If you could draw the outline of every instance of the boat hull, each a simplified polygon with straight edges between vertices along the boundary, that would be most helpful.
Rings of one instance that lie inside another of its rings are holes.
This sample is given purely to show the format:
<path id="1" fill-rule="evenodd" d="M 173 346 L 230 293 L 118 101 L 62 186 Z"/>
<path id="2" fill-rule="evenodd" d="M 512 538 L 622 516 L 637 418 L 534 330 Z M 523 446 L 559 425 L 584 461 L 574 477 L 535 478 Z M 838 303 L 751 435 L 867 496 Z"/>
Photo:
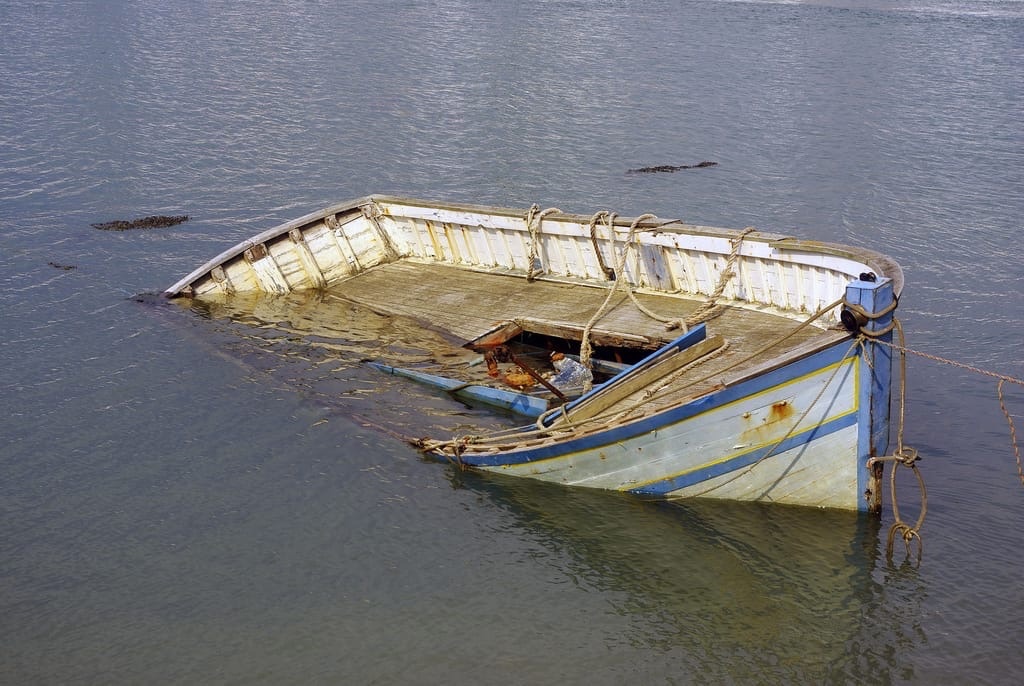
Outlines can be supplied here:
<path id="1" fill-rule="evenodd" d="M 886 454 L 888 440 L 892 350 L 872 343 L 891 341 L 892 315 L 903 280 L 899 265 L 877 252 L 749 230 L 737 231 L 648 218 L 599 218 L 558 212 L 435 203 L 390 196 L 368 196 L 303 216 L 230 248 L 164 291 L 166 296 L 213 300 L 253 291 L 281 294 L 304 289 L 326 289 L 385 314 L 414 317 L 470 346 L 505 328 L 558 337 L 561 344 L 667 352 L 680 328 L 693 334 L 705 306 L 715 308 L 714 335 L 682 352 L 659 379 L 654 362 L 642 362 L 631 383 L 609 383 L 598 400 L 582 398 L 565 406 L 562 417 L 542 415 L 535 426 L 489 436 L 419 441 L 424 450 L 464 466 L 564 484 L 667 498 L 703 496 L 879 512 L 881 469 L 870 458 Z M 640 306 L 637 294 L 686 317 L 664 325 Z M 489 402 L 505 402 L 504 395 L 479 387 Z M 630 306 L 624 296 L 604 311 L 621 287 L 638 307 Z M 663 398 L 646 404 L 647 384 Z M 437 277 L 426 286 L 426 271 Z"/>
<path id="2" fill-rule="evenodd" d="M 859 436 L 864 418 L 860 357 L 845 342 L 767 374 L 705 396 L 687 404 L 629 424 L 609 428 L 547 446 L 482 455 L 462 454 L 459 460 L 473 467 L 570 485 L 616 490 L 657 497 L 704 496 L 847 509 L 862 509 L 863 491 L 873 489 L 871 474 L 858 458 Z"/>

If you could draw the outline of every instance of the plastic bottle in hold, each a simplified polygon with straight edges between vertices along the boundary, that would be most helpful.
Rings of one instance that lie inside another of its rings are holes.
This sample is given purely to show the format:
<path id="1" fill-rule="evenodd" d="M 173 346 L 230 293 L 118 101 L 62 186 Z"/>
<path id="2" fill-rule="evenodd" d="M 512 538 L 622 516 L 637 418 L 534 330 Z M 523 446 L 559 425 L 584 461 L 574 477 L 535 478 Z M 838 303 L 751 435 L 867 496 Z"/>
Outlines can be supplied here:
<path id="1" fill-rule="evenodd" d="M 553 352 L 551 356 L 551 361 L 556 371 L 555 376 L 550 379 L 551 384 L 560 390 L 571 389 L 579 389 L 592 382 L 593 377 L 591 371 L 585 366 L 573 359 L 565 356 L 559 352 Z"/>

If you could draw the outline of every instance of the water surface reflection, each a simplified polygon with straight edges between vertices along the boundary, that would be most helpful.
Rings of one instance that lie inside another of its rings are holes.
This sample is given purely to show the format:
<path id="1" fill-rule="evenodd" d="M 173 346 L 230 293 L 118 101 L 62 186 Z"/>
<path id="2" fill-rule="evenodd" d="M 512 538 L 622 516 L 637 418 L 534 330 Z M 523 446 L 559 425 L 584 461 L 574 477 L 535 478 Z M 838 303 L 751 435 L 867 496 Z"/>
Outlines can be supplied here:
<path id="1" fill-rule="evenodd" d="M 513 518 L 508 529 L 538 540 L 549 550 L 566 555 L 552 557 L 577 588 L 605 595 L 614 613 L 629 618 L 630 630 L 622 639 L 634 648 L 653 649 L 683 662 L 691 673 L 713 682 L 732 679 L 785 683 L 831 680 L 877 683 L 908 678 L 913 670 L 903 664 L 903 652 L 927 641 L 920 619 L 920 604 L 926 594 L 925 583 L 911 566 L 886 566 L 879 556 L 880 521 L 850 513 L 710 500 L 660 502 L 460 470 L 451 467 L 452 488 L 471 490 Z"/>

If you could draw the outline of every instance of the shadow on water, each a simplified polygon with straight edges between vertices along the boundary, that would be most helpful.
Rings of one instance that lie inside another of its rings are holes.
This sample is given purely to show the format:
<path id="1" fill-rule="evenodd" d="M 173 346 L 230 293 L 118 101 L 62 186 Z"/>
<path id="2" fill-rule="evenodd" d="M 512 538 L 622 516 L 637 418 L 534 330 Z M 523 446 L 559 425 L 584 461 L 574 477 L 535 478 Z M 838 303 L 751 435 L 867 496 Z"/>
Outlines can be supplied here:
<path id="1" fill-rule="evenodd" d="M 449 466 L 452 487 L 479 493 L 482 503 L 495 505 L 512 518 L 515 527 L 568 557 L 566 570 L 575 585 L 607 595 L 617 614 L 629 618 L 633 629 L 628 638 L 631 647 L 672 655 L 705 679 L 753 679 L 760 683 L 815 680 L 887 683 L 914 677 L 912 667 L 904 667 L 906 655 L 927 641 L 921 627 L 920 606 L 926 591 L 916 569 L 909 565 L 887 566 L 880 548 L 880 520 L 847 512 L 711 500 L 654 501 L 491 474 L 463 471 Z"/>

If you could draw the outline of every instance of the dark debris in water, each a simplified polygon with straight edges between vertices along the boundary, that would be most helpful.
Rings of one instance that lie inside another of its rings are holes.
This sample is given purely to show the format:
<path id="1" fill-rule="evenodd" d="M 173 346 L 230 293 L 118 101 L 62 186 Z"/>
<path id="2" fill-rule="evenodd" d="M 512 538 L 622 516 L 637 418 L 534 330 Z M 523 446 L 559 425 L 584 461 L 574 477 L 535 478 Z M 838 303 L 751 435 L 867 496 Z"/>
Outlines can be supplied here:
<path id="1" fill-rule="evenodd" d="M 142 292 L 129 297 L 128 299 L 138 303 L 153 305 L 165 305 L 169 300 L 160 293 L 150 292 Z"/>
<path id="2" fill-rule="evenodd" d="M 47 264 L 54 268 L 62 270 L 67 271 L 73 270 L 77 268 L 75 265 L 67 265 L 51 261 Z"/>
<path id="3" fill-rule="evenodd" d="M 191 218 L 187 215 L 168 216 L 164 215 L 154 215 L 130 220 L 118 220 L 102 223 L 95 223 L 91 225 L 96 229 L 110 231 L 123 231 L 137 229 L 146 229 L 163 228 L 186 222 Z"/>
<path id="4" fill-rule="evenodd" d="M 708 161 L 703 161 L 694 165 L 678 165 L 680 166 L 666 165 L 652 166 L 633 169 L 629 169 L 627 173 L 671 173 L 682 170 L 703 168 L 717 166 L 718 162 Z"/>

